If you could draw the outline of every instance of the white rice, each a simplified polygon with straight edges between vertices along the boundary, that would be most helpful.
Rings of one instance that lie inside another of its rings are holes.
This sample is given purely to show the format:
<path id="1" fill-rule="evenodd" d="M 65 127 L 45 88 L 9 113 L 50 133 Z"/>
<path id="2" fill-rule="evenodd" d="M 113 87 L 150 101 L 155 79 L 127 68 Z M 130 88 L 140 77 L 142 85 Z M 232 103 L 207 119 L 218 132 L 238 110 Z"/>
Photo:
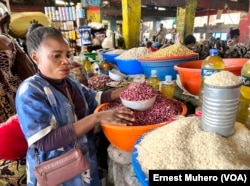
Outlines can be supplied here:
<path id="1" fill-rule="evenodd" d="M 147 133 L 141 141 L 136 147 L 138 151 L 138 156 L 137 158 L 145 174 L 148 175 L 149 170 L 184 169 L 250 169 L 250 147 L 249 143 L 250 139 L 250 130 L 240 123 L 235 124 L 235 134 L 226 138 L 212 132 L 206 132 L 200 129 L 201 119 L 198 117 L 191 116 L 193 117 L 186 117 L 175 121 L 169 124 L 156 129 L 151 132 Z"/>
<path id="2" fill-rule="evenodd" d="M 224 87 L 235 86 L 240 85 L 242 82 L 241 78 L 238 76 L 237 76 L 231 72 L 227 71 L 220 71 L 220 72 L 212 74 L 212 75 L 206 78 L 204 82 L 209 85 Z"/>

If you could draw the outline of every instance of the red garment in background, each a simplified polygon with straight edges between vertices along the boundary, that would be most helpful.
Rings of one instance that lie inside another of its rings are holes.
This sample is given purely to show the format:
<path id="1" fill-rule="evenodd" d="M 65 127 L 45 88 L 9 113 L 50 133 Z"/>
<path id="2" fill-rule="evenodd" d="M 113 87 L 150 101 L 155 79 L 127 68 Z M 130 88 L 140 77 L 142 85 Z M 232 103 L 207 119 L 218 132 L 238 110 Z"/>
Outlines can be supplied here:
<path id="1" fill-rule="evenodd" d="M 158 50 L 158 49 L 154 47 L 150 47 L 151 51 L 154 52 Z"/>
<path id="2" fill-rule="evenodd" d="M 27 151 L 28 145 L 23 133 L 20 127 L 17 115 L 14 115 L 9 118 L 6 122 L 0 124 L 0 159 L 9 160 L 17 160 L 25 157 Z"/>

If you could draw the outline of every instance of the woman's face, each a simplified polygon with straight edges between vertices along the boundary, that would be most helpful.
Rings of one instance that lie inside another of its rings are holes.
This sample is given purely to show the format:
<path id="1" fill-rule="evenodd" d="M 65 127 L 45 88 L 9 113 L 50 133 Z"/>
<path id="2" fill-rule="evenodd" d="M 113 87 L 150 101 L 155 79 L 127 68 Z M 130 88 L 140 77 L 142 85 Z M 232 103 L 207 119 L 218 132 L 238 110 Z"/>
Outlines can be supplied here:
<path id="1" fill-rule="evenodd" d="M 37 65 L 38 69 L 40 70 L 42 74 L 49 78 L 57 80 L 61 80 L 67 77 L 70 72 L 70 55 L 71 57 L 70 49 L 68 43 L 65 39 L 57 37 L 58 38 L 52 38 L 52 37 L 44 40 L 41 44 L 37 51 L 33 52 L 32 52 L 31 56 L 34 61 Z"/>

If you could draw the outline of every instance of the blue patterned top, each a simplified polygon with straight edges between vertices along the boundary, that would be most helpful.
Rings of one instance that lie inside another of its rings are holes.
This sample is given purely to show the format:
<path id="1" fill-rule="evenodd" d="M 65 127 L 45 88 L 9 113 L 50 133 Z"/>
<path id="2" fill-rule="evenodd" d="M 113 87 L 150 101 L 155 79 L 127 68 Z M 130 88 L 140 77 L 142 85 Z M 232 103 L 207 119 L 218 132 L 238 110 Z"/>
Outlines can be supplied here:
<path id="1" fill-rule="evenodd" d="M 27 185 L 38 185 L 34 174 L 34 169 L 37 162 L 34 149 L 35 145 L 35 142 L 42 138 L 54 129 L 70 124 L 74 123 L 75 118 L 75 114 L 69 101 L 65 96 L 47 81 L 38 75 L 35 75 L 22 82 L 18 89 L 16 96 L 16 108 L 19 120 L 22 130 L 24 133 L 29 146 L 26 157 L 27 163 L 26 167 L 27 173 Z M 75 186 L 92 185 L 96 186 L 101 184 L 98 175 L 98 168 L 95 151 L 95 146 L 93 132 L 89 132 L 77 141 L 78 145 L 80 145 L 85 157 L 89 162 L 90 168 L 91 180 L 90 184 L 83 182 L 81 175 L 77 176 L 63 184 L 63 186 Z M 96 92 L 81 84 L 77 81 L 70 77 L 66 78 L 72 85 L 75 88 L 79 91 L 83 98 L 86 107 L 85 116 L 89 114 L 100 104 L 101 92 Z M 57 156 L 74 147 L 74 143 L 69 145 L 62 148 L 46 152 L 39 151 L 39 161 L 42 162 Z M 84 99 L 87 93 L 88 100 Z"/>

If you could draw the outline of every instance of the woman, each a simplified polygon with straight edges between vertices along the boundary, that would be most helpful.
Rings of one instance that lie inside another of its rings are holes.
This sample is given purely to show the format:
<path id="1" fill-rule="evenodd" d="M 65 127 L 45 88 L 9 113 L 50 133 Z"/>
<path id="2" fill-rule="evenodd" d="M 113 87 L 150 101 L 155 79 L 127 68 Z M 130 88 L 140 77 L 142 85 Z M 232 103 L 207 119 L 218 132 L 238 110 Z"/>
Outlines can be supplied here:
<path id="1" fill-rule="evenodd" d="M 19 84 L 26 78 L 35 74 L 35 69 L 33 63 L 16 41 L 16 40 L 8 35 L 8 28 L 10 19 L 10 15 L 7 12 L 0 16 L 0 78 L 0 123 L 5 122 L 8 118 L 12 116 L 16 113 L 15 106 L 15 101 L 14 101 L 17 89 Z M 0 12 L 5 11 L 0 8 Z"/>
<path id="2" fill-rule="evenodd" d="M 115 123 L 131 122 L 134 120 L 132 111 L 127 111 L 123 110 L 117 111 L 105 111 L 92 114 L 98 103 L 107 102 L 118 98 L 120 93 L 124 88 L 117 89 L 112 91 L 104 92 L 94 92 L 69 76 L 70 70 L 70 49 L 67 41 L 59 30 L 51 27 L 40 27 L 31 32 L 27 40 L 27 49 L 30 56 L 36 64 L 38 69 L 38 73 L 24 81 L 19 88 L 16 97 L 16 108 L 20 124 L 29 146 L 26 157 L 27 161 L 27 185 L 37 185 L 37 181 L 33 172 L 37 162 L 35 154 L 35 148 L 39 151 L 38 158 L 42 162 L 54 157 L 60 156 L 63 152 L 73 148 L 76 141 L 81 147 L 85 157 L 89 162 L 90 166 L 91 180 L 90 184 L 83 182 L 81 174 L 62 184 L 72 186 L 92 185 L 96 186 L 101 185 L 98 174 L 98 170 L 95 151 L 93 128 L 98 124 L 102 122 L 117 122 Z"/>

